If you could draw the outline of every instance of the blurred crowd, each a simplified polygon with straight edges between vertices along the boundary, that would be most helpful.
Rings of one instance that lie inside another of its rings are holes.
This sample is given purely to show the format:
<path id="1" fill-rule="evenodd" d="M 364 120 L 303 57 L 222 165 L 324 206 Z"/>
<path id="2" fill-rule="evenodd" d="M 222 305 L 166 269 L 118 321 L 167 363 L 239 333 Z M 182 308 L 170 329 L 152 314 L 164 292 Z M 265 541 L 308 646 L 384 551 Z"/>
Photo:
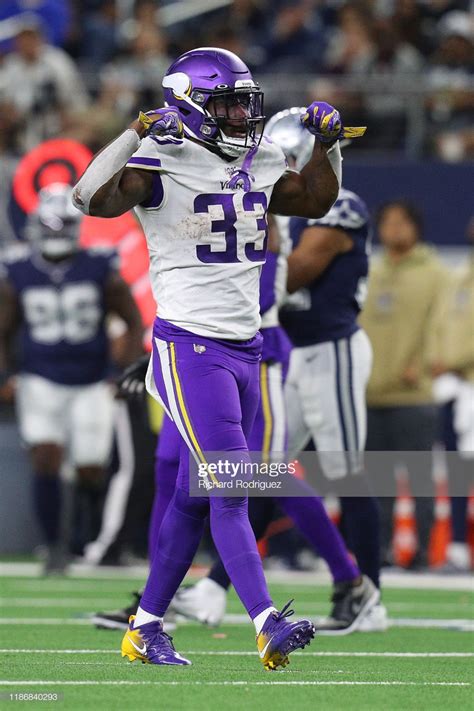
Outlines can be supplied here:
<path id="1" fill-rule="evenodd" d="M 251 66 L 266 92 L 266 116 L 289 105 L 305 104 L 317 97 L 337 105 L 348 124 L 369 126 L 368 138 L 358 143 L 357 151 L 400 151 L 411 156 L 430 155 L 454 162 L 471 158 L 474 154 L 473 105 L 473 22 L 468 0 L 288 0 L 197 0 L 7 0 L 0 6 L 0 153 L 7 158 L 20 154 L 44 139 L 59 134 L 74 137 L 97 149 L 110 139 L 141 108 L 149 109 L 161 105 L 161 77 L 174 57 L 196 46 L 218 46 L 236 52 Z"/>

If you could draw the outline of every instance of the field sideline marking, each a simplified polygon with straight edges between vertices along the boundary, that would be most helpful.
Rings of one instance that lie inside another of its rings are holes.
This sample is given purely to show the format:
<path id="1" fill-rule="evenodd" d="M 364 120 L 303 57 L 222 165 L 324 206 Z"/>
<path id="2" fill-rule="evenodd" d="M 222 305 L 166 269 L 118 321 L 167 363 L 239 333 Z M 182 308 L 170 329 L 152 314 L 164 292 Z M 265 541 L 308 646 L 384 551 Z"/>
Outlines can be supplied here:
<path id="1" fill-rule="evenodd" d="M 305 651 L 303 656 L 322 657 L 369 657 L 392 658 L 474 658 L 474 652 L 358 652 L 340 652 L 322 651 L 318 652 L 310 651 Z M 119 655 L 121 651 L 110 649 L 11 649 L 5 648 L 0 650 L 0 654 L 16 653 L 59 654 L 112 654 Z M 220 651 L 204 650 L 185 650 L 182 652 L 190 655 L 221 656 L 255 656 L 255 652 L 251 651 L 242 651 L 224 650 Z"/>
<path id="2" fill-rule="evenodd" d="M 311 681 L 300 680 L 250 681 L 245 680 L 223 681 L 202 681 L 194 680 L 164 681 L 148 681 L 106 680 L 102 681 L 88 680 L 69 681 L 65 680 L 55 681 L 36 681 L 32 680 L 24 681 L 9 681 L 0 681 L 0 686 L 106 686 L 181 686 L 185 685 L 196 686 L 274 686 L 278 685 L 293 686 L 396 686 L 419 687 L 472 687 L 469 682 L 450 681 L 430 682 L 388 681 L 319 680 Z"/>

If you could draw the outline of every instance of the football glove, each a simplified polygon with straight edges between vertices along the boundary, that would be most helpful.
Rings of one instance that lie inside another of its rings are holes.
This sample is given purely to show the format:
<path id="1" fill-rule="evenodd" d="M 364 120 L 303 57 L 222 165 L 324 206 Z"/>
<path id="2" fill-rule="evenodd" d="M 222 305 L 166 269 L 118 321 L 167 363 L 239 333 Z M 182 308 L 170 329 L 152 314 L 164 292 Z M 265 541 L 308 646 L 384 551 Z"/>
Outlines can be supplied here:
<path id="1" fill-rule="evenodd" d="M 145 126 L 146 130 L 145 135 L 170 135 L 176 137 L 182 137 L 184 134 L 183 123 L 179 111 L 176 107 L 165 107 L 146 112 L 139 111 L 138 120 Z"/>
<path id="2" fill-rule="evenodd" d="M 142 356 L 129 366 L 125 370 L 116 382 L 117 388 L 117 397 L 127 399 L 131 399 L 142 396 L 145 390 L 145 378 L 150 358 L 148 354 Z"/>
<path id="3" fill-rule="evenodd" d="M 342 138 L 355 138 L 364 135 L 367 127 L 343 127 L 339 111 L 326 102 L 314 101 L 300 118 L 302 125 L 322 143 L 331 143 Z"/>

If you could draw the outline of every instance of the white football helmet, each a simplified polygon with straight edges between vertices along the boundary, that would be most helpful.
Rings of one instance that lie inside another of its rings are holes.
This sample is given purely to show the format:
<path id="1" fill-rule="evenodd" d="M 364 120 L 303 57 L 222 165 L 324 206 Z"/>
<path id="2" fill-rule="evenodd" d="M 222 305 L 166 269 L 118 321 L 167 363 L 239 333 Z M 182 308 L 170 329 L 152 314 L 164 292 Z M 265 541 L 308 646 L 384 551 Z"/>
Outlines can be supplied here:
<path id="1" fill-rule="evenodd" d="M 303 107 L 293 107 L 288 109 L 280 111 L 270 118 L 265 127 L 264 134 L 270 137 L 275 143 L 281 147 L 288 161 L 290 168 L 295 168 L 299 170 L 307 163 L 311 155 L 314 144 L 314 138 L 301 123 L 300 117 L 307 110 Z"/>
<path id="2" fill-rule="evenodd" d="M 26 231 L 27 236 L 30 241 L 38 246 L 39 250 L 46 258 L 59 259 L 67 257 L 77 251 L 79 239 L 79 234 L 82 217 L 81 213 L 74 206 L 72 202 L 72 185 L 60 183 L 54 183 L 42 189 L 39 194 L 39 200 L 37 209 L 29 218 Z"/>

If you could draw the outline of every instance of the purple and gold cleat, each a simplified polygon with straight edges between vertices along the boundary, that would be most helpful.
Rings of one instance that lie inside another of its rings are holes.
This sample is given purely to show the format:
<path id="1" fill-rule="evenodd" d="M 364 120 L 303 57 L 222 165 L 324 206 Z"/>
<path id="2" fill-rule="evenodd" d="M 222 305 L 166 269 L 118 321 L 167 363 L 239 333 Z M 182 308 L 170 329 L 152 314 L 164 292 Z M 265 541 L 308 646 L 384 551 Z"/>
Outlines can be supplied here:
<path id="1" fill-rule="evenodd" d="M 171 636 L 164 632 L 162 623 L 159 621 L 152 622 L 145 624 L 140 627 L 134 628 L 135 615 L 130 616 L 128 628 L 122 641 L 121 650 L 122 657 L 126 657 L 132 662 L 138 659 L 144 663 L 149 663 L 159 665 L 191 665 L 190 661 L 183 657 L 175 650 Z"/>
<path id="2" fill-rule="evenodd" d="M 287 618 L 294 614 L 293 610 L 288 609 L 294 600 L 290 600 L 281 611 L 272 612 L 268 617 L 256 639 L 259 656 L 266 670 L 273 670 L 279 667 L 285 667 L 289 662 L 288 655 L 295 650 L 304 648 L 314 638 L 315 628 L 310 620 L 300 620 L 293 622 L 288 622 Z"/>

